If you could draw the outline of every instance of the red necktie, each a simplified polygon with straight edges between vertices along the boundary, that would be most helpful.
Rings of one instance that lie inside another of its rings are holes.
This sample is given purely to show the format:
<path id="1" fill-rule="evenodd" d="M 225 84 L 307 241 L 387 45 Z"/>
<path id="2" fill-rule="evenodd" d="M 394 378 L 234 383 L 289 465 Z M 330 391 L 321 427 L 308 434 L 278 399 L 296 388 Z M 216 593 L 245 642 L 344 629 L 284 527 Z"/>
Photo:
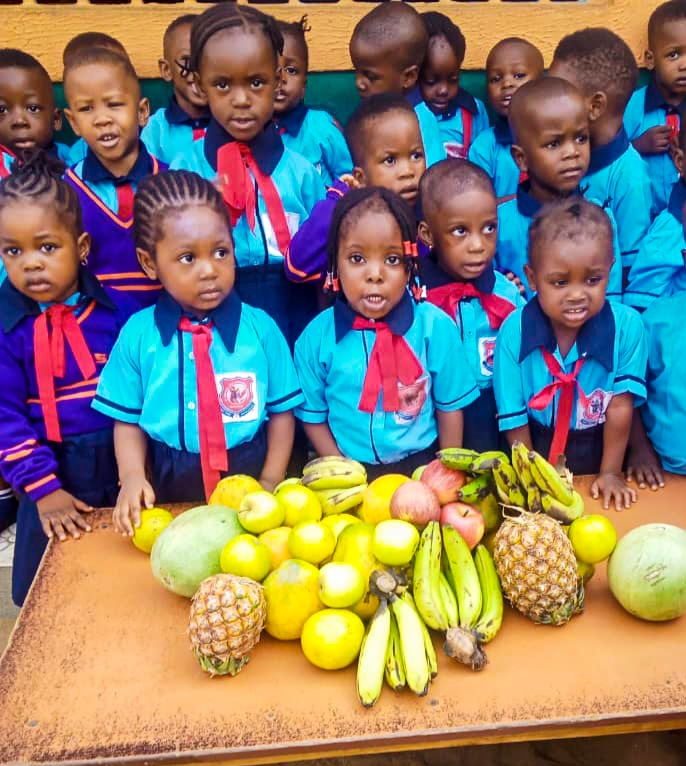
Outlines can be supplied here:
<path id="1" fill-rule="evenodd" d="M 670 137 L 670 141 L 675 142 L 677 141 L 678 137 L 680 123 L 679 122 L 679 115 L 674 112 L 668 112 L 666 118 L 666 125 L 670 128 L 671 132 Z"/>
<path id="2" fill-rule="evenodd" d="M 212 324 L 193 324 L 186 316 L 179 321 L 179 330 L 192 333 L 192 347 L 196 368 L 196 384 L 198 404 L 198 425 L 201 463 L 204 489 L 208 500 L 220 478 L 220 471 L 228 472 L 228 459 L 224 428 L 215 381 L 215 376 L 209 352 L 212 341 Z"/>
<path id="3" fill-rule="evenodd" d="M 473 114 L 464 108 L 461 109 L 463 128 L 463 144 L 464 158 L 467 158 L 472 139 L 473 125 Z"/>
<path id="4" fill-rule="evenodd" d="M 245 213 L 251 232 L 255 227 L 256 193 L 251 173 L 264 200 L 268 216 L 274 231 L 280 252 L 285 256 L 289 248 L 291 236 L 281 198 L 270 176 L 262 172 L 247 144 L 240 142 L 228 142 L 217 151 L 217 172 L 223 195 L 230 214 L 232 227 Z"/>
<path id="5" fill-rule="evenodd" d="M 588 401 L 578 381 L 578 375 L 586 359 L 580 357 L 575 364 L 572 373 L 564 373 L 560 365 L 553 355 L 547 349 L 542 348 L 543 358 L 547 368 L 555 380 L 529 399 L 528 406 L 532 409 L 542 411 L 552 402 L 557 392 L 560 392 L 558 409 L 548 461 L 554 465 L 558 460 L 559 456 L 564 454 L 568 437 L 574 400 L 574 391 L 578 390 L 580 400 L 585 407 Z"/>
<path id="6" fill-rule="evenodd" d="M 206 128 L 200 127 L 193 127 L 192 130 L 192 135 L 193 141 L 197 141 L 205 137 L 206 132 Z"/>
<path id="7" fill-rule="evenodd" d="M 422 375 L 423 369 L 412 350 L 402 336 L 394 335 L 386 323 L 373 321 L 357 316 L 353 323 L 353 330 L 371 330 L 376 332 L 376 339 L 370 355 L 368 368 L 364 380 L 362 392 L 358 406 L 359 410 L 370 413 L 375 411 L 380 392 L 382 392 L 383 400 L 382 404 L 384 412 L 395 412 L 399 409 L 398 382 L 404 385 L 411 385 Z"/>
<path id="8" fill-rule="evenodd" d="M 48 441 L 62 442 L 55 395 L 54 377 L 63 378 L 66 370 L 65 349 L 64 343 L 65 337 L 84 380 L 88 380 L 96 374 L 96 366 L 74 313 L 74 307 L 59 304 L 55 304 L 42 313 L 34 322 L 34 341 L 35 371 Z"/>
<path id="9" fill-rule="evenodd" d="M 120 219 L 125 221 L 130 219 L 133 215 L 134 201 L 134 192 L 131 183 L 125 182 L 115 186 L 117 196 L 118 212 L 118 216 Z"/>
<path id="10" fill-rule="evenodd" d="M 458 302 L 465 297 L 476 297 L 487 315 L 490 327 L 494 329 L 499 329 L 505 319 L 516 308 L 512 303 L 492 293 L 484 293 L 476 289 L 472 283 L 454 283 L 432 289 L 427 292 L 427 300 L 447 313 L 452 319 L 456 318 Z"/>

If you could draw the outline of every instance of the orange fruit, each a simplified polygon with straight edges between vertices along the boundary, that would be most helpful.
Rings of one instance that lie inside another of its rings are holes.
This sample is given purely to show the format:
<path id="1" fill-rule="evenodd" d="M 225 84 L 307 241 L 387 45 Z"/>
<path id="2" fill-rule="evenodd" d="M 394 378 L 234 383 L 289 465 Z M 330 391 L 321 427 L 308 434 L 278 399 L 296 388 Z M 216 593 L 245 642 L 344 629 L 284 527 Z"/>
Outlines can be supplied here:
<path id="1" fill-rule="evenodd" d="M 398 487 L 410 480 L 407 476 L 396 474 L 387 474 L 376 479 L 370 483 L 363 496 L 363 501 L 358 513 L 363 522 L 374 524 L 391 518 L 390 503 L 392 496 Z"/>
<path id="2" fill-rule="evenodd" d="M 288 545 L 288 540 L 291 529 L 289 527 L 281 526 L 264 532 L 257 537 L 270 551 L 272 560 L 272 569 L 276 568 L 284 561 L 291 557 Z"/>

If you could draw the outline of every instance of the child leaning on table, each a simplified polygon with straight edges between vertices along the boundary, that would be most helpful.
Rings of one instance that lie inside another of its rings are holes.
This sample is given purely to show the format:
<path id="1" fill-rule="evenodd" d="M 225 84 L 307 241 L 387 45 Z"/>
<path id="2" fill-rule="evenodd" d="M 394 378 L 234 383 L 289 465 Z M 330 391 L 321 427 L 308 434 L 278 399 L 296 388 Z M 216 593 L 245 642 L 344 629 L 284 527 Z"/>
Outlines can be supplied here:
<path id="1" fill-rule="evenodd" d="M 130 536 L 139 522 L 141 508 L 159 502 L 193 502 L 210 495 L 222 474 L 243 472 L 257 477 L 264 488 L 273 489 L 284 477 L 293 444 L 294 424 L 292 409 L 303 400 L 288 347 L 274 320 L 261 310 L 242 303 L 234 289 L 236 268 L 230 222 L 222 196 L 210 182 L 188 171 L 171 171 L 144 179 L 135 198 L 134 238 L 141 266 L 150 279 L 159 279 L 163 290 L 156 304 L 135 314 L 124 327 L 100 378 L 93 408 L 115 419 L 115 446 L 121 486 L 114 513 L 115 529 Z M 146 475 L 146 458 L 150 467 L 150 481 Z"/>

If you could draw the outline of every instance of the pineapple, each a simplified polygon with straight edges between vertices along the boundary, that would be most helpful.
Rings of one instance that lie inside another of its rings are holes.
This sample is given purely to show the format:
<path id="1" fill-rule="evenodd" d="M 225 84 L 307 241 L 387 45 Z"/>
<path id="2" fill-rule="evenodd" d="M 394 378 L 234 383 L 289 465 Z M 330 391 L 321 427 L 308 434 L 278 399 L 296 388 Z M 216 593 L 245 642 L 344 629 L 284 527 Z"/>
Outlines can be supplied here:
<path id="1" fill-rule="evenodd" d="M 211 675 L 237 674 L 249 660 L 248 653 L 259 641 L 266 617 L 266 602 L 262 586 L 251 579 L 227 574 L 217 574 L 202 581 L 191 602 L 189 631 L 193 652 L 203 669 Z"/>
<path id="2" fill-rule="evenodd" d="M 576 613 L 582 611 L 584 598 L 583 585 L 577 573 L 577 564 L 571 542 L 558 522 L 546 515 L 522 512 L 520 516 L 505 519 L 495 537 L 494 559 L 504 593 L 514 607 L 535 622 L 556 625 L 564 624 Z"/>

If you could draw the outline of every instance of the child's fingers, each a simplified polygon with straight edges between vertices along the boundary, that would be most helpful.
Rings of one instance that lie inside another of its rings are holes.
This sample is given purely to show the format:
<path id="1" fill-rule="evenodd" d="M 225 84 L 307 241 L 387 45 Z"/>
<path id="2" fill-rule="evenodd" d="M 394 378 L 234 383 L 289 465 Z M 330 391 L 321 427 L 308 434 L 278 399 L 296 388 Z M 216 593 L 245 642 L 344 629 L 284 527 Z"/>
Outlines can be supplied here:
<path id="1" fill-rule="evenodd" d="M 51 523 L 49 519 L 40 514 L 39 515 L 39 520 L 41 524 L 44 533 L 50 540 L 54 535 Z"/>
<path id="2" fill-rule="evenodd" d="M 91 532 L 91 526 L 83 515 L 79 512 L 74 511 L 76 512 L 70 513 L 70 517 L 76 527 L 80 530 L 86 532 Z"/>
<path id="3" fill-rule="evenodd" d="M 145 508 L 151 508 L 154 506 L 155 498 L 155 493 L 151 485 L 146 482 L 143 488 L 143 499 Z"/>
<path id="4" fill-rule="evenodd" d="M 129 509 L 130 517 L 129 526 L 131 529 L 131 535 L 133 535 L 133 528 L 138 528 L 140 525 L 141 516 L 140 515 L 141 507 L 140 498 L 136 498 L 136 501 L 130 504 Z"/>
<path id="5" fill-rule="evenodd" d="M 593 499 L 598 499 L 599 495 L 599 491 L 598 484 L 597 480 L 592 483 L 590 492 Z"/>
<path id="6" fill-rule="evenodd" d="M 122 534 L 130 537 L 133 536 L 133 530 L 130 519 L 130 504 L 123 498 L 118 504 L 114 513 L 118 515 L 119 523 L 119 528 Z"/>
<path id="7" fill-rule="evenodd" d="M 73 516 L 79 513 L 75 511 L 69 511 L 63 516 L 61 520 L 62 524 L 68 535 L 75 539 L 80 539 L 80 533 Z"/>
<path id="8" fill-rule="evenodd" d="M 58 517 L 59 518 L 51 518 L 50 522 L 54 531 L 55 536 L 57 536 L 60 542 L 64 542 L 67 538 L 67 535 L 63 526 L 62 519 Z"/>

